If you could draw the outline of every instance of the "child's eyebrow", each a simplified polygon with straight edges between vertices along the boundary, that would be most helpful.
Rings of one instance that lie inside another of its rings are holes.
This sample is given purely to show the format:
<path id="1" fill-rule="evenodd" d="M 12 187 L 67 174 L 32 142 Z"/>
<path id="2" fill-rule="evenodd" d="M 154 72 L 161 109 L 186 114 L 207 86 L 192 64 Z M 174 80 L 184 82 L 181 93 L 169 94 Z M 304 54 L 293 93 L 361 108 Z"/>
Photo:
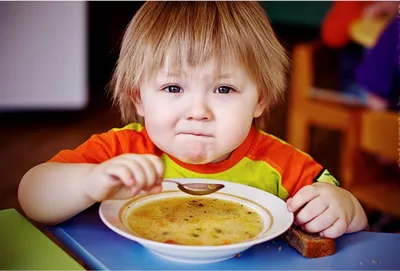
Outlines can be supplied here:
<path id="1" fill-rule="evenodd" d="M 224 79 L 233 77 L 234 76 L 230 73 L 224 73 L 226 74 L 221 74 L 216 77 L 217 81 L 219 79 Z"/>
<path id="2" fill-rule="evenodd" d="M 187 76 L 186 72 L 184 71 L 178 72 L 174 71 L 162 70 L 158 75 L 164 78 L 179 78 L 183 77 L 186 78 Z M 217 80 L 233 78 L 234 76 L 233 74 L 229 72 L 229 73 L 218 74 L 210 73 L 210 74 L 214 79 L 212 80 Z"/>
<path id="3" fill-rule="evenodd" d="M 164 70 L 160 72 L 160 75 L 166 77 L 178 77 L 185 76 L 186 73 L 184 72 L 181 73 L 172 71 Z"/>

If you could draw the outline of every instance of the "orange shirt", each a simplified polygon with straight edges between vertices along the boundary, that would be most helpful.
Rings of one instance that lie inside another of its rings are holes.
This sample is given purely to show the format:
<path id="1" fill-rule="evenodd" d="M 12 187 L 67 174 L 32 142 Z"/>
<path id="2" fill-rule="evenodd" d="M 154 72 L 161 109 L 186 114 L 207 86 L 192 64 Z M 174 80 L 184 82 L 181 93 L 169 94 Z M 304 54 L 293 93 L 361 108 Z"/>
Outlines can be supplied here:
<path id="1" fill-rule="evenodd" d="M 233 152 L 229 158 L 219 163 L 199 165 L 186 164 L 168 155 L 157 148 L 150 139 L 144 126 L 136 123 L 132 123 L 120 129 L 113 129 L 104 133 L 94 135 L 88 140 L 74 150 L 63 150 L 48 161 L 51 162 L 76 163 L 101 163 L 109 159 L 125 153 L 146 154 L 153 154 L 158 156 L 163 160 L 165 167 L 164 178 L 203 178 L 235 182 L 249 185 L 269 192 L 285 200 L 293 195 L 302 187 L 317 181 L 327 182 L 335 185 L 339 185 L 336 179 L 325 169 L 308 155 L 300 151 L 283 141 L 271 135 L 252 127 L 245 141 Z"/>

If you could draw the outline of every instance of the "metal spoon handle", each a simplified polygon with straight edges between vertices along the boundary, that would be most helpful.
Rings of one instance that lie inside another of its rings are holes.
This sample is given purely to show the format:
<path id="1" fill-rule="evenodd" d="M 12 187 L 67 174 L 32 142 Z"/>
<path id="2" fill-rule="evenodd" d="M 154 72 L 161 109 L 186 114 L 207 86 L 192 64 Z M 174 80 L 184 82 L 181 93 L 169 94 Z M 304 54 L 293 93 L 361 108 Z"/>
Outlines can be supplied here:
<path id="1" fill-rule="evenodd" d="M 181 185 L 179 182 L 167 179 L 162 180 L 165 182 L 167 182 L 174 183 L 178 185 Z"/>

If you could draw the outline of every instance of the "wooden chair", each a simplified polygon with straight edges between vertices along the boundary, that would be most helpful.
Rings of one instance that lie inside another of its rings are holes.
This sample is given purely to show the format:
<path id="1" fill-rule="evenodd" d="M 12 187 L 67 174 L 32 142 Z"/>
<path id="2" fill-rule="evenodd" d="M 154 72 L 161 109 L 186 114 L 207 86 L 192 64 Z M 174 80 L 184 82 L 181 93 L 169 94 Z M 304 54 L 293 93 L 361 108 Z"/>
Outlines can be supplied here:
<path id="1" fill-rule="evenodd" d="M 355 100 L 336 91 L 332 91 L 318 88 L 314 86 L 314 59 L 315 52 L 323 45 L 319 42 L 311 42 L 304 44 L 300 44 L 294 47 L 292 58 L 292 72 L 290 90 L 288 101 L 287 141 L 297 148 L 305 152 L 310 152 L 310 129 L 312 125 L 331 130 L 341 131 L 342 135 L 340 162 L 340 176 L 338 176 L 343 186 L 346 187 L 348 182 L 353 179 L 351 167 L 351 155 L 356 147 L 356 130 L 352 122 L 351 116 L 363 109 L 361 105 Z"/>
<path id="2" fill-rule="evenodd" d="M 399 168 L 400 150 L 399 132 L 400 126 L 400 118 L 398 114 L 391 112 L 364 111 L 359 114 L 353 116 L 353 121 L 357 129 L 357 146 L 351 158 L 353 162 L 350 168 L 353 177 L 347 185 L 349 190 L 366 208 L 384 213 L 395 217 L 400 218 L 400 173 Z M 383 165 L 377 162 L 382 157 L 389 166 Z"/>
<path id="3" fill-rule="evenodd" d="M 365 207 L 398 217 L 400 217 L 400 179 L 386 179 L 385 167 L 379 167 L 373 156 L 385 157 L 388 161 L 397 162 L 400 157 L 399 134 L 398 130 L 400 117 L 396 113 L 384 112 L 371 112 L 355 101 L 337 92 L 316 88 L 314 74 L 313 58 L 315 53 L 322 45 L 318 42 L 312 42 L 295 46 L 292 59 L 292 71 L 288 113 L 287 141 L 299 149 L 306 152 L 310 152 L 310 129 L 312 125 L 327 129 L 340 131 L 343 137 L 340 148 L 340 174 L 339 178 L 342 186 L 352 192 Z"/>

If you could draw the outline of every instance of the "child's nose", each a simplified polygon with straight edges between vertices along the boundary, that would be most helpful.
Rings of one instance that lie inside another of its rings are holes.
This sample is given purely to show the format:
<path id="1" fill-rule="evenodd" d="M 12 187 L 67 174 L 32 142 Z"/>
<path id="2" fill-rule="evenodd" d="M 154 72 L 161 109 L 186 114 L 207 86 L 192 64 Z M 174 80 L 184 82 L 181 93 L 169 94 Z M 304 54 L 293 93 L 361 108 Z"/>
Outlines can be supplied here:
<path id="1" fill-rule="evenodd" d="M 190 120 L 203 120 L 207 121 L 212 119 L 212 113 L 207 101 L 205 99 L 199 98 L 195 98 L 197 99 L 192 99 L 192 100 L 188 107 L 186 118 Z"/>

